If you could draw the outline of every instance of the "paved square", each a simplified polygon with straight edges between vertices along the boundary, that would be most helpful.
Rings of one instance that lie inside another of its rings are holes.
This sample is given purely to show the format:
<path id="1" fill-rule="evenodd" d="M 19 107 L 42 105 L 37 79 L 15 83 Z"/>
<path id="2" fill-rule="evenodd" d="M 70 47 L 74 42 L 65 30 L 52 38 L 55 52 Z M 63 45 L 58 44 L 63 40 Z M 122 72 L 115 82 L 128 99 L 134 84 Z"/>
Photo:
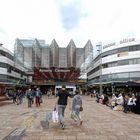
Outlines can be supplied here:
<path id="1" fill-rule="evenodd" d="M 135 114 L 131 113 L 126 114 L 120 111 L 113 111 L 108 107 L 95 102 L 95 99 L 88 96 L 83 96 L 83 106 L 84 110 L 81 114 L 83 121 L 83 126 L 77 126 L 75 122 L 70 118 L 70 111 L 67 106 L 65 114 L 65 121 L 66 127 L 64 130 L 60 129 L 58 124 L 50 122 L 49 129 L 45 123 L 46 113 L 53 110 L 55 102 L 55 97 L 48 99 L 45 95 L 43 98 L 43 102 L 40 107 L 36 108 L 34 103 L 31 109 L 27 107 L 27 101 L 25 98 L 23 104 L 19 105 L 11 104 L 0 106 L 0 140 L 7 140 L 6 138 L 10 135 L 12 136 L 8 139 L 13 140 L 12 137 L 19 134 L 18 139 L 21 140 L 103 140 L 101 139 L 108 140 L 140 140 L 140 115 Z M 25 128 L 24 134 L 21 132 L 13 132 L 18 129 L 19 130 L 24 130 Z M 7 102 L 12 102 L 11 100 Z"/>

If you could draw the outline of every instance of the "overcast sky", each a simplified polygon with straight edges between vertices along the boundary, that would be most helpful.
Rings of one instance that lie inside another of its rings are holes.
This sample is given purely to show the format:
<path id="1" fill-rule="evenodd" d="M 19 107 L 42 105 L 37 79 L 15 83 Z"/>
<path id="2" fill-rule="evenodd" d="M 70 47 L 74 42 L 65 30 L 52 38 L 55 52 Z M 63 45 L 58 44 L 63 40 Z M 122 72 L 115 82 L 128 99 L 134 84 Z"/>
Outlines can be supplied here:
<path id="1" fill-rule="evenodd" d="M 99 42 L 108 43 L 116 42 L 125 38 L 131 38 L 133 37 L 139 40 L 140 38 L 140 0 L 0 0 L 0 43 L 4 43 L 2 45 L 12 51 L 13 51 L 15 39 L 17 38 L 22 39 L 29 39 L 33 38 L 44 39 L 48 45 L 50 44 L 54 37 L 60 47 L 66 47 L 71 39 L 73 39 L 77 47 L 84 47 L 89 38 L 94 46 L 96 44 Z"/>

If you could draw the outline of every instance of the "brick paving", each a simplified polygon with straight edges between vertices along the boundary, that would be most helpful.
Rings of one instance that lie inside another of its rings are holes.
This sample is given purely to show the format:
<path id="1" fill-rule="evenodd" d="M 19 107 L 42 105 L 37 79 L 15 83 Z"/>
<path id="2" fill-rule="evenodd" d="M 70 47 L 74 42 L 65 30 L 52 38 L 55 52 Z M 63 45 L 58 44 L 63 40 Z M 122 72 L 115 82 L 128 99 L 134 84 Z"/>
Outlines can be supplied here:
<path id="1" fill-rule="evenodd" d="M 95 102 L 95 99 L 88 96 L 83 96 L 83 104 L 84 110 L 81 114 L 83 119 L 83 126 L 77 126 L 70 117 L 70 112 L 67 106 L 65 114 L 65 121 L 66 127 L 64 130 L 60 129 L 58 124 L 51 122 L 49 128 L 42 127 L 41 120 L 45 122 L 46 112 L 52 110 L 54 106 L 55 98 L 49 99 L 45 96 L 43 98 L 43 104 L 41 104 L 41 107 L 36 108 L 34 104 L 32 108 L 28 108 L 26 98 L 22 105 L 9 104 L 4 106 L 0 106 L 0 140 L 7 140 L 6 138 L 10 133 L 16 129 L 21 129 L 26 128 L 25 132 L 23 136 L 17 139 L 24 140 L 140 140 L 140 115 L 135 114 L 131 113 L 126 114 L 120 111 L 114 111 L 104 105 Z M 13 101 L 8 101 L 11 102 Z"/>

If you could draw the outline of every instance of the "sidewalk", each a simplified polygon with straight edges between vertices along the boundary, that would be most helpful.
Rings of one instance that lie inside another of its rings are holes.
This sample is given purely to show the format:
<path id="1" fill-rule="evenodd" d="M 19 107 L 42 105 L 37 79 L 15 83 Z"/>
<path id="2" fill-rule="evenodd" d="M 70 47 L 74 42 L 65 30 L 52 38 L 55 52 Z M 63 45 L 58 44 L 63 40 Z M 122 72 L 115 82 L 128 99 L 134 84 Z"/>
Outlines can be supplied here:
<path id="1" fill-rule="evenodd" d="M 43 98 L 43 104 L 41 104 L 41 107 L 36 108 L 34 104 L 32 108 L 27 108 L 27 102 L 24 98 L 24 103 L 21 105 L 17 105 L 13 104 L 0 107 L 0 140 L 7 140 L 10 138 L 12 138 L 8 140 L 66 140 L 140 140 L 140 115 L 132 114 L 133 113 L 128 114 L 118 111 L 114 111 L 104 105 L 95 102 L 93 98 L 88 97 L 90 96 L 83 96 L 83 105 L 84 111 L 82 112 L 83 124 L 82 126 L 75 125 L 73 121 L 70 117 L 70 112 L 67 106 L 65 114 L 65 121 L 66 127 L 64 130 L 60 129 L 57 123 L 50 123 L 49 129 L 45 128 L 42 124 L 45 120 L 46 112 L 52 110 L 54 106 L 55 102 L 55 98 L 48 99 L 45 95 Z"/>
<path id="2" fill-rule="evenodd" d="M 0 96 L 0 101 L 4 101 L 9 99 L 8 98 L 4 96 Z"/>
<path id="3" fill-rule="evenodd" d="M 0 107 L 4 105 L 7 105 L 12 103 L 12 100 L 10 100 L 6 97 L 4 96 L 0 96 Z"/>

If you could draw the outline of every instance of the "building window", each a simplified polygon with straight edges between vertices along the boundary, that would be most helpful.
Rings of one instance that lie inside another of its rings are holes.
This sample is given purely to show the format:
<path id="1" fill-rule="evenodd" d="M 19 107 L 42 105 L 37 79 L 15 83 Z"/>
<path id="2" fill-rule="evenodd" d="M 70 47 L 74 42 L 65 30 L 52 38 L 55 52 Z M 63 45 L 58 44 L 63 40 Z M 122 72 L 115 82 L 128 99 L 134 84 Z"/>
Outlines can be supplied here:
<path id="1" fill-rule="evenodd" d="M 123 61 L 118 61 L 118 65 L 128 65 L 129 64 L 129 60 L 121 60 Z"/>

